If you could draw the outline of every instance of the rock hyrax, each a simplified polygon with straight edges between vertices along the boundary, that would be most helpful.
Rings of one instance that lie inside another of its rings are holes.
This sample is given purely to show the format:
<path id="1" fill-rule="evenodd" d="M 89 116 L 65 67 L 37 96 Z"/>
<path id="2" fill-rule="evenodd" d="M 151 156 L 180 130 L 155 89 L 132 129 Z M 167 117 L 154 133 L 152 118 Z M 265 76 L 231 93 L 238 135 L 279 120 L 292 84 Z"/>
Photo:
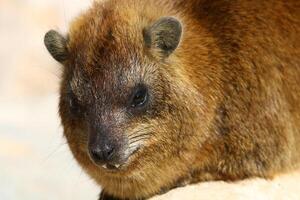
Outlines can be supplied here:
<path id="1" fill-rule="evenodd" d="M 91 8 L 74 20 L 66 37 L 53 30 L 45 35 L 45 45 L 53 57 L 63 65 L 63 73 L 61 81 L 59 110 L 66 139 L 75 158 L 82 167 L 103 189 L 100 199 L 144 199 L 181 185 L 210 180 L 236 180 L 256 176 L 268 178 L 297 166 L 300 149 L 300 5 L 299 0 L 239 0 L 235 1 L 219 0 L 210 1 L 206 0 L 108 0 L 94 2 Z"/>

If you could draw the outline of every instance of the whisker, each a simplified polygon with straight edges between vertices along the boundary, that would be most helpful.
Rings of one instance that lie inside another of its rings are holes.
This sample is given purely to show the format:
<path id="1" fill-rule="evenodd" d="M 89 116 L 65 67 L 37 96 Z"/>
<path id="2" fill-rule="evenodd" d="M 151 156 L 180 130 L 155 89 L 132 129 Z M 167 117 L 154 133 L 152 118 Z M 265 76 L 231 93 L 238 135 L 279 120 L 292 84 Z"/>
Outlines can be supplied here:
<path id="1" fill-rule="evenodd" d="M 138 144 L 139 145 L 132 145 L 127 148 L 130 150 L 132 150 L 136 148 L 142 146 Z"/>
<path id="2" fill-rule="evenodd" d="M 130 116 L 128 117 L 133 117 L 133 114 L 129 112 L 126 114 Z M 125 108 L 124 110 L 126 110 Z"/>
<path id="3" fill-rule="evenodd" d="M 143 133 L 145 134 L 136 135 L 132 137 L 128 137 L 129 141 L 130 140 L 144 136 L 147 136 L 151 134 L 148 133 Z"/>
<path id="4" fill-rule="evenodd" d="M 148 134 L 144 135 L 140 135 L 133 138 L 128 138 L 129 143 L 130 142 L 133 141 L 144 138 L 148 138 L 151 136 Z"/>
<path id="5" fill-rule="evenodd" d="M 61 150 L 62 147 L 68 144 L 67 143 L 65 140 L 64 142 L 62 142 L 56 146 L 54 150 L 53 150 L 49 153 L 48 154 L 45 158 L 42 159 L 45 161 L 47 161 L 55 154 L 60 150 Z"/>
<path id="6" fill-rule="evenodd" d="M 135 145 L 129 148 L 128 149 L 129 152 L 132 153 L 138 150 L 140 146 L 141 145 Z"/>
<path id="7" fill-rule="evenodd" d="M 137 139 L 139 140 L 130 141 L 129 145 L 131 145 L 138 142 L 148 139 L 150 137 L 144 137 L 142 138 Z"/>
<path id="8" fill-rule="evenodd" d="M 128 137 L 130 137 L 136 135 L 141 132 L 147 131 L 148 128 L 142 128 L 138 130 L 133 132 L 133 133 L 128 135 Z"/>

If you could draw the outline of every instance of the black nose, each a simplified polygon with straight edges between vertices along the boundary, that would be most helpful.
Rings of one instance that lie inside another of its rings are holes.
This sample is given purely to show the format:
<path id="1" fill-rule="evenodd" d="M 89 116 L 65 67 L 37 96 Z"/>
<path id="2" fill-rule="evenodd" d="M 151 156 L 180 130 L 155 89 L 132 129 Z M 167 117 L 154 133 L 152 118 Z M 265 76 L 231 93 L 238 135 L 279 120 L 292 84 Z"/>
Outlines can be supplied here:
<path id="1" fill-rule="evenodd" d="M 97 145 L 93 145 L 95 146 L 90 147 L 90 155 L 94 162 L 99 163 L 103 163 L 107 162 L 111 160 L 114 154 L 115 150 L 113 146 L 108 144 L 104 144 L 103 146 Z"/>

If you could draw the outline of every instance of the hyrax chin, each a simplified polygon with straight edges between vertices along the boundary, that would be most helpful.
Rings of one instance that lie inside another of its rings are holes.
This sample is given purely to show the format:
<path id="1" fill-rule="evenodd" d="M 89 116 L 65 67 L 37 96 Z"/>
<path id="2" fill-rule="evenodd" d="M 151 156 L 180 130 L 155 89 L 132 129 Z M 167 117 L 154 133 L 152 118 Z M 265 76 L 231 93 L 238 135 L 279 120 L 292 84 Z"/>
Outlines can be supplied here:
<path id="1" fill-rule="evenodd" d="M 299 159 L 300 125 L 300 5 L 298 0 L 259 1 L 255 0 L 223 1 L 185 0 L 129 0 L 123 1 L 110 0 L 103 2 L 95 2 L 91 8 L 75 20 L 66 38 L 54 30 L 48 32 L 45 37 L 45 44 L 52 56 L 64 66 L 61 84 L 59 110 L 66 138 L 74 156 L 83 168 L 103 189 L 100 199 L 144 199 L 178 186 L 208 180 L 236 180 L 254 176 L 270 177 L 293 168 L 297 165 Z"/>

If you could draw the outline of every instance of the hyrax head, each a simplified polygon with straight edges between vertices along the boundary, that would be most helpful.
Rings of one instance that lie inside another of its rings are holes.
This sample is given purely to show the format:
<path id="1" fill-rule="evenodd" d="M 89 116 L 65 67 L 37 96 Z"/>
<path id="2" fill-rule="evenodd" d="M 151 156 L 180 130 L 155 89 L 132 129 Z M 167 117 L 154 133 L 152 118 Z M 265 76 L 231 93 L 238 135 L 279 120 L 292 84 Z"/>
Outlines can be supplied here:
<path id="1" fill-rule="evenodd" d="M 146 159 L 151 160 L 145 155 L 146 147 L 159 146 L 157 154 L 161 154 L 166 144 L 172 139 L 167 137 L 164 133 L 172 123 L 177 123 L 168 116 L 175 115 L 175 107 L 172 103 L 172 90 L 168 78 L 173 75 L 166 68 L 170 58 L 178 46 L 181 38 L 182 27 L 180 22 L 175 17 L 161 17 L 149 20 L 138 19 L 134 20 L 126 20 L 105 10 L 102 12 L 93 10 L 79 18 L 71 28 L 68 36 L 64 37 L 59 33 L 52 30 L 47 33 L 44 40 L 46 46 L 52 57 L 64 65 L 60 96 L 60 114 L 64 128 L 64 133 L 75 156 L 86 167 L 91 164 L 98 169 L 115 172 L 128 169 L 132 162 L 141 162 Z"/>

